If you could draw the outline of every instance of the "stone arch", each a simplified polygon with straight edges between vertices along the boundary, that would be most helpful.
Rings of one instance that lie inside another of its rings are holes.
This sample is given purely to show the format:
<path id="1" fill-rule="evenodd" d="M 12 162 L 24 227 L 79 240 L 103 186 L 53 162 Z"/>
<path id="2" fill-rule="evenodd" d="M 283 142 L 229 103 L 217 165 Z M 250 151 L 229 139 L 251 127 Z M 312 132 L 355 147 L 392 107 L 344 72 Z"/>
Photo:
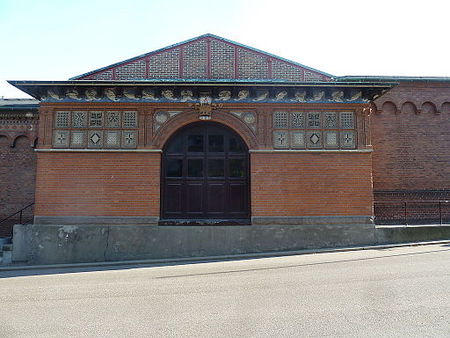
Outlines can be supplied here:
<path id="1" fill-rule="evenodd" d="M 382 107 L 382 111 L 386 113 L 390 113 L 394 114 L 398 112 L 397 106 L 391 101 L 387 101 L 383 103 Z"/>
<path id="2" fill-rule="evenodd" d="M 13 147 L 13 140 L 11 136 L 12 135 L 6 134 L 0 134 L 0 145 L 4 144 L 10 146 L 8 147 Z M 4 141 L 5 139 L 6 141 L 6 142 Z"/>
<path id="3" fill-rule="evenodd" d="M 424 113 L 429 113 L 434 114 L 438 113 L 437 109 L 434 103 L 427 101 L 422 104 L 421 111 Z"/>
<path id="4" fill-rule="evenodd" d="M 412 113 L 416 114 L 418 112 L 415 104 L 409 101 L 405 102 L 404 102 L 401 107 L 401 112 L 404 113 Z"/>
<path id="5" fill-rule="evenodd" d="M 16 146 L 19 140 L 20 143 L 22 139 L 26 139 L 29 143 L 29 139 L 28 135 L 24 134 L 20 134 L 16 136 L 15 136 L 12 143 L 11 147 L 16 147 Z"/>
<path id="6" fill-rule="evenodd" d="M 180 129 L 185 126 L 192 123 L 201 121 L 198 117 L 198 112 L 184 112 L 171 119 L 162 126 L 159 129 L 153 140 L 153 146 L 161 150 L 170 137 Z M 220 123 L 234 130 L 244 141 L 249 149 L 258 149 L 258 143 L 256 137 L 251 129 L 242 121 L 237 117 L 227 112 L 216 111 L 218 112 L 213 112 L 211 122 L 215 122 Z"/>
<path id="7" fill-rule="evenodd" d="M 442 102 L 441 108 L 441 112 L 444 113 L 450 113 L 450 102 L 444 102 L 443 104 Z"/>

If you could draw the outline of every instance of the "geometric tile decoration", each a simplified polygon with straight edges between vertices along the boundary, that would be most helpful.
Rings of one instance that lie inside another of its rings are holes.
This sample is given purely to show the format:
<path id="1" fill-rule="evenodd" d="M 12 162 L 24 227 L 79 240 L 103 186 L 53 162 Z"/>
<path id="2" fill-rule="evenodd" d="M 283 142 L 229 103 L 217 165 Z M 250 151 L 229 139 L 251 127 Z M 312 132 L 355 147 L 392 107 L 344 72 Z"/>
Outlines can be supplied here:
<path id="1" fill-rule="evenodd" d="M 273 127 L 277 129 L 286 129 L 288 128 L 289 118 L 289 113 L 287 112 L 275 112 L 273 115 Z"/>
<path id="2" fill-rule="evenodd" d="M 85 131 L 72 131 L 71 134 L 71 141 L 70 143 L 71 147 L 78 148 L 84 147 L 86 142 L 85 143 L 86 133 Z"/>
<path id="3" fill-rule="evenodd" d="M 351 112 L 341 112 L 340 115 L 341 128 L 344 129 L 354 129 L 354 114 Z"/>
<path id="4" fill-rule="evenodd" d="M 355 140 L 355 132 L 353 131 L 343 131 L 339 134 L 341 135 L 341 140 L 340 140 L 342 149 L 343 148 L 355 148 L 356 143 Z"/>
<path id="5" fill-rule="evenodd" d="M 128 148 L 137 148 L 137 130 L 128 130 L 131 129 L 136 129 L 138 124 L 137 121 L 138 116 L 137 111 L 56 111 L 54 115 L 54 121 L 55 129 L 53 135 L 53 146 L 56 148 L 119 148 L 123 147 Z M 177 115 L 181 111 L 169 111 L 162 114 L 167 114 L 167 119 Z M 126 130 L 121 130 L 126 127 Z"/>
<path id="6" fill-rule="evenodd" d="M 87 112 L 83 111 L 76 111 L 72 112 L 72 127 L 75 128 L 85 128 L 87 123 Z"/>
<path id="7" fill-rule="evenodd" d="M 54 131 L 53 139 L 53 143 L 54 147 L 61 148 L 68 147 L 69 143 L 69 131 L 62 131 L 56 130 L 58 131 Z"/>
<path id="8" fill-rule="evenodd" d="M 274 148 L 309 149 L 318 149 L 322 148 L 333 149 L 345 148 L 346 149 L 352 149 L 356 148 L 356 142 L 355 119 L 354 112 L 348 111 L 344 112 L 328 111 L 315 111 L 311 112 L 293 111 L 289 112 L 275 112 L 273 115 L 273 124 L 274 128 L 273 141 Z"/>
<path id="9" fill-rule="evenodd" d="M 57 111 L 55 115 L 55 128 L 68 128 L 69 126 L 69 116 L 70 112 L 66 111 Z"/>
<path id="10" fill-rule="evenodd" d="M 303 131 L 294 131 L 290 132 L 291 143 L 291 147 L 294 148 L 305 148 L 305 132 Z"/>
<path id="11" fill-rule="evenodd" d="M 122 147 L 127 148 L 135 148 L 137 144 L 136 139 L 137 132 L 135 131 L 123 131 L 122 134 Z"/>
<path id="12" fill-rule="evenodd" d="M 287 148 L 289 147 L 289 143 L 288 132 L 286 131 L 274 131 L 273 135 L 274 139 L 274 147 L 277 148 Z"/>
<path id="13" fill-rule="evenodd" d="M 320 112 L 308 112 L 307 115 L 307 128 L 320 128 L 321 125 L 320 120 Z"/>
<path id="14" fill-rule="evenodd" d="M 336 131 L 325 131 L 324 134 L 324 147 L 327 148 L 337 148 L 338 146 L 338 132 Z"/>
<path id="15" fill-rule="evenodd" d="M 106 114 L 106 127 L 109 128 L 120 128 L 121 124 L 121 112 L 117 111 L 107 111 Z"/>
<path id="16" fill-rule="evenodd" d="M 94 128 L 101 128 L 103 125 L 103 112 L 101 111 L 90 111 L 89 114 L 89 127 Z"/>
<path id="17" fill-rule="evenodd" d="M 116 148 L 120 147 L 121 136 L 121 132 L 119 131 L 105 131 L 105 139 L 104 146 L 107 147 Z"/>
<path id="18" fill-rule="evenodd" d="M 319 131 L 307 131 L 306 135 L 307 145 L 308 148 L 322 148 L 322 133 Z"/>
<path id="19" fill-rule="evenodd" d="M 100 131 L 97 130 L 93 131 L 89 131 L 88 136 L 88 148 L 101 148 L 103 145 L 103 131 Z"/>
<path id="20" fill-rule="evenodd" d="M 137 126 L 137 112 L 135 111 L 124 111 L 123 114 L 123 128 L 136 128 Z"/>
<path id="21" fill-rule="evenodd" d="M 337 119 L 337 113 L 335 112 L 327 112 L 325 113 L 324 114 L 324 128 L 329 129 L 334 129 L 338 128 Z"/>
<path id="22" fill-rule="evenodd" d="M 304 113 L 302 112 L 292 112 L 291 115 L 291 128 L 305 128 L 304 115 Z"/>

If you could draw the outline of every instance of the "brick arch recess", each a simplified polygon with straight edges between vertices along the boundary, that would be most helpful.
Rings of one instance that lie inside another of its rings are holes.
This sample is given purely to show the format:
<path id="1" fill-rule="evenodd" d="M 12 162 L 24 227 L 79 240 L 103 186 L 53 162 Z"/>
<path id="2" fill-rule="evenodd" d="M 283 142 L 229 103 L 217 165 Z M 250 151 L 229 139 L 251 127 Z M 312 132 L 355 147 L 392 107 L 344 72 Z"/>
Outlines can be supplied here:
<path id="1" fill-rule="evenodd" d="M 152 142 L 155 148 L 162 149 L 171 136 L 186 125 L 193 123 L 203 121 L 198 118 L 198 112 L 185 112 L 168 121 L 159 129 Z M 238 134 L 245 142 L 249 150 L 258 148 L 258 143 L 256 137 L 251 129 L 243 122 L 238 118 L 228 113 L 217 111 L 219 112 L 213 112 L 211 122 L 218 122 L 230 128 Z"/>

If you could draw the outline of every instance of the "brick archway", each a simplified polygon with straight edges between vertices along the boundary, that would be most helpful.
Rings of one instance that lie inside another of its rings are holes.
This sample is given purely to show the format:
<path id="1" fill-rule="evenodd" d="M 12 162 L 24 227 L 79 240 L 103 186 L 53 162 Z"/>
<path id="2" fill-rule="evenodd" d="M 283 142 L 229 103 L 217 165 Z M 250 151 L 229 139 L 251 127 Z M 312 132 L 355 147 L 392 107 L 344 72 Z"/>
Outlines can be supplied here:
<path id="1" fill-rule="evenodd" d="M 153 148 L 162 149 L 166 143 L 178 130 L 191 123 L 199 122 L 198 113 L 193 111 L 187 111 L 189 112 L 184 112 L 171 119 L 159 129 L 153 138 Z M 242 138 L 246 144 L 248 149 L 257 149 L 259 148 L 257 139 L 252 130 L 243 122 L 238 118 L 227 112 L 221 111 L 217 111 L 212 114 L 211 122 L 216 122 L 224 125 L 230 128 Z"/>

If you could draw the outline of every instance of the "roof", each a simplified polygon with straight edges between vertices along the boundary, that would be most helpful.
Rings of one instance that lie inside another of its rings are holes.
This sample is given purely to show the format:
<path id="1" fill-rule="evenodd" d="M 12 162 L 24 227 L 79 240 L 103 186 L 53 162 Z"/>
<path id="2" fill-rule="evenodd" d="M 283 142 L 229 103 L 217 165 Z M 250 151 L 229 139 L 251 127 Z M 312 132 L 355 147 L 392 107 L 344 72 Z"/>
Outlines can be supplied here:
<path id="1" fill-rule="evenodd" d="M 227 44 L 235 46 L 267 57 L 279 61 L 283 62 L 292 66 L 298 67 L 323 76 L 330 79 L 334 78 L 334 76 L 328 73 L 304 65 L 258 49 L 209 33 L 168 46 L 154 51 L 136 56 L 110 65 L 72 77 L 68 80 L 74 80 L 85 79 L 89 76 L 116 68 L 136 61 L 145 59 L 179 47 L 191 44 L 197 41 L 209 38 L 215 40 L 224 42 Z M 179 77 L 180 79 L 184 77 Z"/>
<path id="2" fill-rule="evenodd" d="M 0 110 L 37 110 L 39 106 L 39 101 L 35 99 L 23 98 L 1 98 L 0 101 Z"/>

